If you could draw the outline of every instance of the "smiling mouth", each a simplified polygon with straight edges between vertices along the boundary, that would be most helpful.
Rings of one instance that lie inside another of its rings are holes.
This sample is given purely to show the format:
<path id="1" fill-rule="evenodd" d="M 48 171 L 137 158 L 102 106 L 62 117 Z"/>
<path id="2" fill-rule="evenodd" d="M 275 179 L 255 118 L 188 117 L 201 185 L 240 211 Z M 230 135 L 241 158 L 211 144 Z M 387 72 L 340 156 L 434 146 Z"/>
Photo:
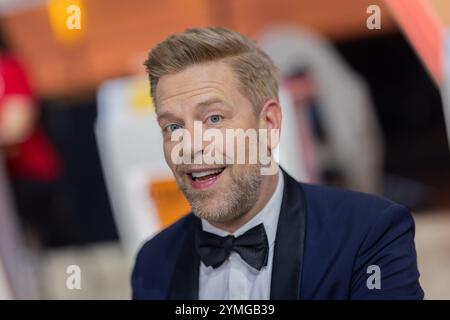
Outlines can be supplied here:
<path id="1" fill-rule="evenodd" d="M 219 179 L 226 168 L 226 166 L 218 168 L 199 168 L 187 173 L 188 179 L 189 177 L 190 184 L 193 189 L 200 190 L 204 190 L 214 186 Z"/>
<path id="2" fill-rule="evenodd" d="M 196 182 L 211 180 L 215 178 L 221 174 L 224 171 L 225 167 L 221 168 L 214 169 L 201 171 L 192 172 L 188 174 L 193 181 Z"/>

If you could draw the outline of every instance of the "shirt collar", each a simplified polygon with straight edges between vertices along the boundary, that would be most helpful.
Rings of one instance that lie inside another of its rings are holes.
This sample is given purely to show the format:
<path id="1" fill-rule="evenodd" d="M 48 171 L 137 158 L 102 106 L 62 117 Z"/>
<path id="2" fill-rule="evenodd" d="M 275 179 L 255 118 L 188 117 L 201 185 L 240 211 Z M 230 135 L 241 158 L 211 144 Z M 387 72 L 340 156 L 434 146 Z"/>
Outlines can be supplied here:
<path id="1" fill-rule="evenodd" d="M 277 225 L 282 203 L 284 184 L 284 177 L 279 168 L 278 173 L 278 179 L 276 189 L 269 200 L 261 211 L 245 224 L 233 233 L 230 233 L 214 226 L 204 219 L 201 219 L 203 230 L 223 237 L 232 234 L 237 237 L 263 222 L 268 239 L 269 247 L 273 244 L 275 240 Z"/>

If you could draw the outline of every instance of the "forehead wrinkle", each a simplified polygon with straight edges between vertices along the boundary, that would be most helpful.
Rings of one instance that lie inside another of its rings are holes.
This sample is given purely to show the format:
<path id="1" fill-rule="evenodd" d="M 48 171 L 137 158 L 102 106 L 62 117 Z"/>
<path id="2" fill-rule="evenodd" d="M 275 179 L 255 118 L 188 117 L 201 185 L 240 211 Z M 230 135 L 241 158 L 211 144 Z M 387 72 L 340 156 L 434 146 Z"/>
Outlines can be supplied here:
<path id="1" fill-rule="evenodd" d="M 229 64 L 222 61 L 215 62 L 191 66 L 177 74 L 167 74 L 160 79 L 155 92 L 155 100 L 159 101 L 159 105 L 173 98 L 190 92 L 194 90 L 199 90 L 210 87 L 219 90 L 224 96 L 225 94 L 224 90 L 233 90 L 237 89 L 236 75 Z"/>
<path id="2" fill-rule="evenodd" d="M 181 100 L 191 100 L 198 96 L 207 94 L 212 93 L 216 94 L 219 93 L 219 95 L 224 101 L 226 100 L 226 96 L 224 91 L 220 86 L 216 86 L 206 85 L 208 86 L 199 87 L 184 91 L 162 99 L 160 103 L 160 108 L 171 103 L 172 101 Z"/>

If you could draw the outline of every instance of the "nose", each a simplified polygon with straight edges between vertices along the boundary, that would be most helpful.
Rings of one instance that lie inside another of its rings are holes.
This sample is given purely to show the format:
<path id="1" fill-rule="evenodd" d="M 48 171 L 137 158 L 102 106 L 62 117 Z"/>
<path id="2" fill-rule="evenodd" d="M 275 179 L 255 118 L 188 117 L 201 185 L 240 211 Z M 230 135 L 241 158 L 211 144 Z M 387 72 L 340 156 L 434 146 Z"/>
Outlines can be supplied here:
<path id="1" fill-rule="evenodd" d="M 184 127 L 185 131 L 182 138 L 182 156 L 184 164 L 202 164 L 202 158 L 205 146 L 203 139 L 203 129 L 201 121 L 194 121 Z"/>

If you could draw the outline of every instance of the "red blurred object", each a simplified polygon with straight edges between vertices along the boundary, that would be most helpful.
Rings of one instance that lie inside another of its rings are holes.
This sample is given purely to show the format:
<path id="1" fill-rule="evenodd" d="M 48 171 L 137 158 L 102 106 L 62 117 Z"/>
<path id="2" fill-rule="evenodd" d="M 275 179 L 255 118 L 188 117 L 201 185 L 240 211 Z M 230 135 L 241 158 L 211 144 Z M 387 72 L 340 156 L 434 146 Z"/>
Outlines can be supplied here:
<path id="1" fill-rule="evenodd" d="M 29 178 L 44 181 L 51 181 L 58 177 L 60 170 L 60 160 L 41 129 L 38 125 L 33 128 L 31 135 L 23 142 L 19 144 L 4 147 L 5 154 L 10 172 L 13 177 L 22 178 Z M 2 106 L 2 102 L 8 95 L 19 94 L 33 98 L 33 94 L 25 73 L 19 62 L 11 56 L 7 55 L 0 55 L 0 109 Z"/>

